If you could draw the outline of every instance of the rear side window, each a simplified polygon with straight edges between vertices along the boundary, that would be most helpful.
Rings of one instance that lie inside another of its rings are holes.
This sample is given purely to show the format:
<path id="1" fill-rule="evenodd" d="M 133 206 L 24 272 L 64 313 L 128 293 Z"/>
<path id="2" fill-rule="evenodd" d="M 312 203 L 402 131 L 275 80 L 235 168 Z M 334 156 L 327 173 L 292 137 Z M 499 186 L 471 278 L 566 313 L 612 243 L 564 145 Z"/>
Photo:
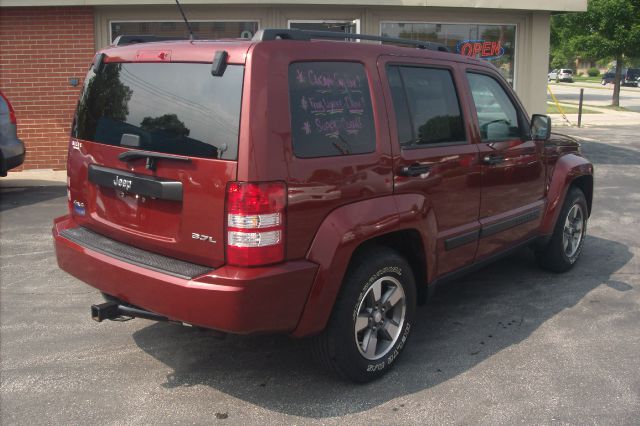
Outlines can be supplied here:
<path id="1" fill-rule="evenodd" d="M 462 117 L 457 95 L 450 71 L 443 69 L 397 66 L 391 66 L 387 68 L 397 124 L 399 141 L 402 148 L 416 148 L 436 144 L 458 143 L 466 141 Z"/>
<path id="2" fill-rule="evenodd" d="M 244 66 L 229 65 L 222 77 L 211 76 L 211 64 L 181 63 L 106 63 L 97 75 L 90 69 L 78 104 L 72 134 L 76 138 L 105 144 L 180 155 L 235 160 L 237 155 L 240 108 Z"/>
<path id="3" fill-rule="evenodd" d="M 376 143 L 371 98 L 368 81 L 362 64 L 342 62 L 305 62 L 291 64 L 289 68 L 289 87 L 293 150 L 297 157 L 304 158 L 347 155 L 374 152 Z"/>

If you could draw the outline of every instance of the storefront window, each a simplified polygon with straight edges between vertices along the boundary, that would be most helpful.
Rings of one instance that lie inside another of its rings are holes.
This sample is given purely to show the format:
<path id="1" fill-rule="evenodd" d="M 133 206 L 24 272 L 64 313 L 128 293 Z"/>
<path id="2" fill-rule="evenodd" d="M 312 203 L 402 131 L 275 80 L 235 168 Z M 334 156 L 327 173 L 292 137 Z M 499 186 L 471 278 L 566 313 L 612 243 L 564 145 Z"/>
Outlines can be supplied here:
<path id="1" fill-rule="evenodd" d="M 111 41 L 121 35 L 143 35 L 172 36 L 188 38 L 188 31 L 183 21 L 163 22 L 111 22 Z M 245 38 L 251 38 L 258 29 L 258 21 L 226 22 L 212 22 L 194 21 L 190 24 L 197 39 Z"/>
<path id="2" fill-rule="evenodd" d="M 515 41 L 516 25 L 467 24 L 386 22 L 381 24 L 381 36 L 404 38 L 414 40 L 438 42 L 444 44 L 453 52 L 490 61 L 496 66 L 507 80 L 513 85 L 515 58 Z"/>

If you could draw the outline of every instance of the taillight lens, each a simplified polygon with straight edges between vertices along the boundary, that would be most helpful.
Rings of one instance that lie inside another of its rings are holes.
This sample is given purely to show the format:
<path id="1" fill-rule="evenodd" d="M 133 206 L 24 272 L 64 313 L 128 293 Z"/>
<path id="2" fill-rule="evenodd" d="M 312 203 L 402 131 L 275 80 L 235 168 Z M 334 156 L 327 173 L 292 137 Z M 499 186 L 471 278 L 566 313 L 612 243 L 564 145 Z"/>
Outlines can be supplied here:
<path id="1" fill-rule="evenodd" d="M 241 182 L 233 182 L 228 184 L 226 206 L 227 210 L 226 225 L 227 230 L 226 249 L 227 263 L 240 266 L 255 266 L 276 263 L 284 260 L 284 248 L 285 214 L 287 195 L 285 182 L 263 182 L 259 183 Z"/>
<path id="2" fill-rule="evenodd" d="M 15 125 L 17 122 L 15 111 L 8 99 L 2 92 L 0 92 L 0 96 L 3 98 L 6 103 L 8 107 L 10 119 L 10 122 Z"/>

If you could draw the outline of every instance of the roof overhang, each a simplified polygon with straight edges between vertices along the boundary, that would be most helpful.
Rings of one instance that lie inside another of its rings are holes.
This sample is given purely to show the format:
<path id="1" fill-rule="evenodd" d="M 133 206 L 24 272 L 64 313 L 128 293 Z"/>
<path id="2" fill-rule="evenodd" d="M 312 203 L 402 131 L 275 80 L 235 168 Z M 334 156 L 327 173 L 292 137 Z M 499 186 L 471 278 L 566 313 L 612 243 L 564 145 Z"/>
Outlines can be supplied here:
<path id="1" fill-rule="evenodd" d="M 530 0 L 346 0 L 271 0 L 265 3 L 258 0 L 182 0 L 181 5 L 279 5 L 290 5 L 299 6 L 312 5 L 389 6 L 438 7 L 519 10 L 576 12 L 587 10 L 587 0 L 538 0 L 534 3 Z M 0 7 L 12 7 L 61 6 L 112 6 L 145 5 L 175 5 L 174 0 L 34 0 L 1 0 Z"/>

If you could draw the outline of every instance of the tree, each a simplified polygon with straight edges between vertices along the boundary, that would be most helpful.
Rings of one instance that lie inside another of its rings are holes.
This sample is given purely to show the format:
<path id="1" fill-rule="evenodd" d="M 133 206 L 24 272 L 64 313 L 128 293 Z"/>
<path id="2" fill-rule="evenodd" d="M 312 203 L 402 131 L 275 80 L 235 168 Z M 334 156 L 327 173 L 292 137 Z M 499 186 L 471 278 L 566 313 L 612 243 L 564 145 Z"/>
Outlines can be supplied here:
<path id="1" fill-rule="evenodd" d="M 576 56 L 570 44 L 566 42 L 566 38 L 571 36 L 566 18 L 571 15 L 562 14 L 553 16 L 551 20 L 550 31 L 550 66 L 552 69 L 569 68 L 573 68 L 575 62 Z"/>
<path id="2" fill-rule="evenodd" d="M 158 117 L 146 117 L 142 120 L 141 125 L 142 128 L 148 131 L 164 132 L 168 134 L 174 135 L 177 137 L 187 137 L 190 133 L 190 129 L 187 128 L 183 122 L 179 120 L 176 114 L 166 114 Z"/>
<path id="3" fill-rule="evenodd" d="M 105 64 L 99 73 L 89 76 L 80 98 L 75 120 L 77 129 L 84 129 L 82 133 L 86 136 L 94 137 L 100 120 L 104 117 L 120 121 L 125 121 L 129 113 L 128 104 L 134 91 L 127 86 L 123 84 L 120 78 L 122 64 Z"/>
<path id="4" fill-rule="evenodd" d="M 603 58 L 614 59 L 616 63 L 616 69 L 615 82 L 612 101 L 612 106 L 619 106 L 620 78 L 625 62 L 629 62 L 640 55 L 640 0 L 588 0 L 588 7 L 586 12 L 555 16 L 553 25 L 557 31 L 558 41 L 566 43 L 569 49 L 579 56 L 594 58 Z"/>

